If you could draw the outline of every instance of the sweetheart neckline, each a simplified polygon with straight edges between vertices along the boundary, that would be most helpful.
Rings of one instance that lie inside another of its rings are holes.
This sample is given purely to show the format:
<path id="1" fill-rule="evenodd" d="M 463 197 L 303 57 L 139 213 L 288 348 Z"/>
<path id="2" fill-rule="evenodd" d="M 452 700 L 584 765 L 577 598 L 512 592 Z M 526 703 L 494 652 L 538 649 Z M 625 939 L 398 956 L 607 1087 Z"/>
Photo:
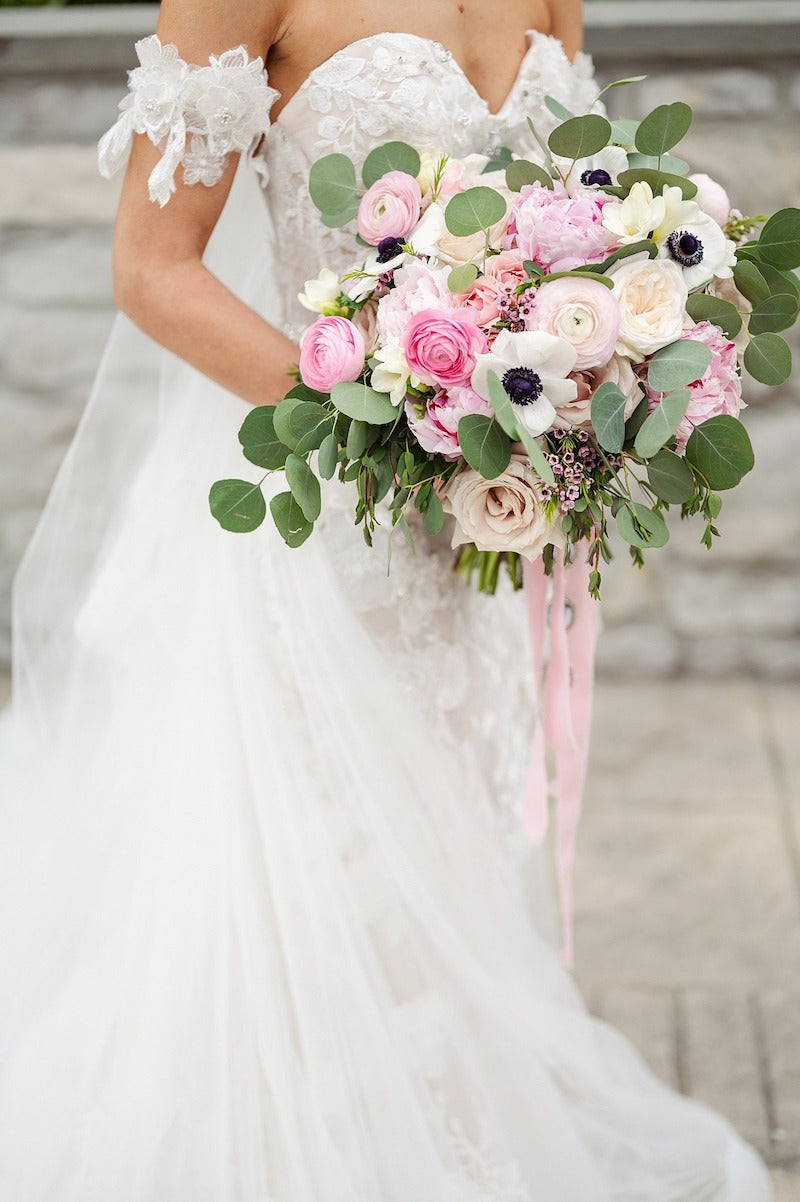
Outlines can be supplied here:
<path id="1" fill-rule="evenodd" d="M 501 106 L 495 111 L 470 78 L 453 52 L 441 41 L 411 32 L 391 31 L 372 34 L 352 41 L 331 54 L 312 69 L 282 107 L 273 123 L 282 125 L 284 116 L 295 102 L 311 85 L 317 75 L 339 57 L 380 39 L 393 38 L 407 39 L 438 49 L 447 56 L 445 61 L 468 88 L 474 97 L 483 107 L 489 119 L 493 121 L 502 120 L 524 79 L 525 68 L 535 49 L 543 40 L 554 43 L 561 49 L 568 67 L 572 68 L 574 64 L 567 57 L 561 40 L 553 35 L 534 29 L 527 29 L 524 34 L 528 40 L 528 47 L 520 62 L 516 75 Z"/>

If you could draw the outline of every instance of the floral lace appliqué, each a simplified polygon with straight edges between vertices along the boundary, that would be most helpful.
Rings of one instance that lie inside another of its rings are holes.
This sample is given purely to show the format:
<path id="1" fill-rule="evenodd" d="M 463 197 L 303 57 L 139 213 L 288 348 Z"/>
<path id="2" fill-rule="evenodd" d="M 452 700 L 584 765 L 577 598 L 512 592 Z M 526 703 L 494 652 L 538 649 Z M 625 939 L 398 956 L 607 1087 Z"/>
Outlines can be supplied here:
<path id="1" fill-rule="evenodd" d="M 252 153 L 269 129 L 269 113 L 278 93 L 269 86 L 262 58 L 250 59 L 244 46 L 210 58 L 208 67 L 192 66 L 179 57 L 175 45 L 162 45 L 156 34 L 138 42 L 135 48 L 140 65 L 129 73 L 129 92 L 120 104 L 120 118 L 99 142 L 98 161 L 101 174 L 108 178 L 124 166 L 134 134 L 145 134 L 163 153 L 149 179 L 149 197 L 163 207 L 175 190 L 175 172 L 182 163 L 186 185 L 201 183 L 210 188 L 222 178 L 228 155 L 234 152 Z"/>

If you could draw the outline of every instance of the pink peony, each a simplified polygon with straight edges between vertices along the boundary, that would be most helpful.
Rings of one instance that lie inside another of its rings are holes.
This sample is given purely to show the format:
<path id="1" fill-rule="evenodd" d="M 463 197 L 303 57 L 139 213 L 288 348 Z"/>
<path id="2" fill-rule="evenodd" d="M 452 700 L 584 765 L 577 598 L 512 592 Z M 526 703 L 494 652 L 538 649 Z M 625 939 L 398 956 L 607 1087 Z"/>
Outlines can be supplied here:
<path id="1" fill-rule="evenodd" d="M 419 221 L 422 204 L 422 195 L 419 183 L 415 178 L 403 172 L 394 171 L 386 174 L 368 189 L 361 201 L 357 219 L 358 234 L 369 244 L 377 246 L 385 239 L 404 239 Z"/>
<path id="2" fill-rule="evenodd" d="M 458 436 L 458 424 L 461 418 L 468 414 L 480 414 L 491 416 L 493 412 L 490 404 L 468 387 L 454 387 L 427 401 L 424 413 L 420 416 L 416 405 L 409 400 L 406 404 L 406 412 L 410 429 L 423 449 L 429 453 L 440 454 L 451 460 L 461 458 L 461 451 Z"/>
<path id="3" fill-rule="evenodd" d="M 467 309 L 444 312 L 435 309 L 420 312 L 412 318 L 405 334 L 403 348 L 411 373 L 422 382 L 447 388 L 468 384 L 476 364 L 476 357 L 487 350 L 486 335 L 479 329 L 474 313 Z"/>
<path id="4" fill-rule="evenodd" d="M 560 279 L 541 286 L 537 291 L 533 307 L 526 320 L 526 328 L 550 333 L 562 338 L 573 346 L 577 354 L 575 370 L 595 368 L 608 361 L 614 350 L 620 330 L 621 316 L 618 304 L 612 290 L 595 280 L 572 277 Z"/>
<path id="5" fill-rule="evenodd" d="M 450 310 L 458 307 L 458 299 L 450 290 L 448 284 L 449 270 L 431 266 L 418 259 L 413 259 L 394 273 L 394 286 L 379 302 L 377 324 L 379 337 L 382 344 L 390 342 L 397 344 L 401 342 L 411 317 L 418 312 L 431 309 Z"/>
<path id="6" fill-rule="evenodd" d="M 300 371 L 303 382 L 309 387 L 320 392 L 327 393 L 338 383 L 356 381 L 364 369 L 366 353 L 364 337 L 352 322 L 343 317 L 332 316 L 319 318 L 303 335 L 300 345 Z"/>
<path id="7" fill-rule="evenodd" d="M 580 189 L 570 198 L 562 184 L 556 184 L 553 190 L 538 183 L 523 188 L 511 214 L 509 231 L 515 233 L 517 245 L 524 258 L 533 260 L 546 271 L 571 270 L 578 266 L 601 261 L 617 246 L 613 236 L 602 224 L 602 208 L 609 199 L 590 189 Z"/>
<path id="8" fill-rule="evenodd" d="M 690 384 L 691 399 L 685 415 L 676 433 L 676 441 L 679 449 L 684 447 L 695 427 L 714 416 L 727 415 L 737 417 L 745 405 L 742 398 L 741 379 L 737 371 L 737 353 L 735 344 L 723 334 L 717 326 L 704 321 L 687 330 L 680 336 L 684 339 L 702 342 L 710 348 L 713 356 L 711 365 L 701 379 Z M 651 409 L 657 405 L 660 396 L 647 389 Z"/>
<path id="9" fill-rule="evenodd" d="M 719 183 L 704 173 L 694 173 L 687 178 L 697 186 L 697 193 L 694 199 L 698 206 L 724 229 L 729 219 L 731 214 L 731 204 L 727 192 Z"/>

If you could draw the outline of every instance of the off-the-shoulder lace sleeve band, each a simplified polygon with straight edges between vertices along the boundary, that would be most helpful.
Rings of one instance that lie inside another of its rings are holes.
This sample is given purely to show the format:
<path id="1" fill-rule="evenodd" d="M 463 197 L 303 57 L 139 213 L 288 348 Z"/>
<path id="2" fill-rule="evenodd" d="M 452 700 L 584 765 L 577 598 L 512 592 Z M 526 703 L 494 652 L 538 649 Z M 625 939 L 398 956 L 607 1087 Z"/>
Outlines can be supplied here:
<path id="1" fill-rule="evenodd" d="M 210 58 L 208 67 L 192 66 L 181 59 L 175 45 L 163 45 L 155 34 L 135 44 L 140 66 L 129 72 L 129 92 L 120 104 L 120 117 L 100 141 L 98 151 L 99 170 L 107 179 L 125 164 L 134 133 L 145 134 L 163 153 L 149 179 L 149 197 L 164 207 L 176 189 L 175 174 L 178 167 L 183 164 L 183 181 L 188 185 L 201 183 L 210 188 L 221 179 L 230 152 L 251 152 L 269 130 L 269 112 L 279 93 L 270 87 L 262 58 L 251 59 L 243 46 Z"/>

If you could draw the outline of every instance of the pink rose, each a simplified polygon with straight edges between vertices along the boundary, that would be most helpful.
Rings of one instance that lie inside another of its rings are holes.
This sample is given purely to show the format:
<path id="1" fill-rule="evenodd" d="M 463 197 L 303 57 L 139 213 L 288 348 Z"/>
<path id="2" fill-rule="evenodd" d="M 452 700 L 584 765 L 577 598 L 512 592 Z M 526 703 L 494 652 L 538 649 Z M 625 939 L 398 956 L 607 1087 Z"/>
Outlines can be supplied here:
<path id="1" fill-rule="evenodd" d="M 621 316 L 618 304 L 612 290 L 594 279 L 562 278 L 541 286 L 537 290 L 533 307 L 526 320 L 526 329 L 543 331 L 562 338 L 573 346 L 577 354 L 575 370 L 594 368 L 608 361 L 615 348 L 621 325 Z"/>
<path id="2" fill-rule="evenodd" d="M 403 347 L 411 373 L 423 383 L 449 388 L 468 384 L 475 366 L 477 356 L 487 350 L 486 336 L 478 326 L 473 311 L 461 309 L 448 312 L 433 310 L 423 311 L 412 318 L 404 337 Z"/>
<path id="3" fill-rule="evenodd" d="M 388 173 L 372 185 L 361 200 L 357 220 L 358 233 L 369 245 L 378 246 L 385 238 L 405 239 L 417 223 L 421 214 L 422 196 L 420 186 L 415 178 L 403 172 L 394 171 Z"/>
<path id="4" fill-rule="evenodd" d="M 459 298 L 463 306 L 474 310 L 477 315 L 478 324 L 482 327 L 491 325 L 498 320 L 500 313 L 500 301 L 502 290 L 502 286 L 498 280 L 487 276 L 480 276 L 470 291 Z"/>
<path id="5" fill-rule="evenodd" d="M 523 258 L 535 261 L 546 271 L 570 270 L 578 266 L 602 261 L 616 246 L 613 236 L 602 224 L 602 209 L 609 199 L 590 189 L 580 189 L 571 198 L 561 184 L 555 184 L 553 191 L 538 183 L 523 188 L 511 214 L 509 231 L 516 235 L 516 242 Z"/>
<path id="6" fill-rule="evenodd" d="M 310 388 L 323 393 L 329 393 L 335 384 L 356 381 L 364 369 L 366 353 L 363 335 L 350 320 L 338 316 L 319 318 L 303 335 L 300 346 L 300 371 L 303 382 Z"/>
<path id="7" fill-rule="evenodd" d="M 418 259 L 413 259 L 394 273 L 394 286 L 379 302 L 377 327 L 381 343 L 400 343 L 403 337 L 411 316 L 424 310 L 434 309 L 449 310 L 458 308 L 458 300 L 448 287 L 449 270 L 431 266 Z"/>
<path id="8" fill-rule="evenodd" d="M 630 417 L 643 396 L 638 379 L 629 360 L 620 356 L 615 355 L 600 367 L 573 372 L 570 377 L 577 384 L 578 394 L 575 400 L 556 407 L 557 423 L 561 428 L 584 427 L 591 425 L 591 404 L 593 396 L 601 384 L 608 382 L 616 384 L 627 398 L 624 414 L 626 420 Z"/>
<path id="9" fill-rule="evenodd" d="M 493 411 L 490 404 L 468 387 L 454 387 L 438 394 L 427 402 L 424 411 L 420 416 L 417 405 L 410 401 L 406 402 L 406 411 L 409 427 L 422 448 L 429 453 L 440 454 L 451 460 L 461 458 L 461 451 L 458 436 L 458 425 L 461 418 L 468 414 L 480 414 L 491 416 Z"/>
<path id="10" fill-rule="evenodd" d="M 716 325 L 703 321 L 681 334 L 682 339 L 702 342 L 712 350 L 712 362 L 703 377 L 690 385 L 691 399 L 685 415 L 676 433 L 676 442 L 679 449 L 684 447 L 695 427 L 714 416 L 727 415 L 737 417 L 745 405 L 742 398 L 741 379 L 737 371 L 737 353 L 735 344 L 723 334 Z M 660 398 L 648 389 L 649 406 L 654 409 Z"/>
<path id="11" fill-rule="evenodd" d="M 486 276 L 496 280 L 503 286 L 510 289 L 515 288 L 527 278 L 524 268 L 522 255 L 517 250 L 505 250 L 499 254 L 489 257 L 486 264 Z"/>

